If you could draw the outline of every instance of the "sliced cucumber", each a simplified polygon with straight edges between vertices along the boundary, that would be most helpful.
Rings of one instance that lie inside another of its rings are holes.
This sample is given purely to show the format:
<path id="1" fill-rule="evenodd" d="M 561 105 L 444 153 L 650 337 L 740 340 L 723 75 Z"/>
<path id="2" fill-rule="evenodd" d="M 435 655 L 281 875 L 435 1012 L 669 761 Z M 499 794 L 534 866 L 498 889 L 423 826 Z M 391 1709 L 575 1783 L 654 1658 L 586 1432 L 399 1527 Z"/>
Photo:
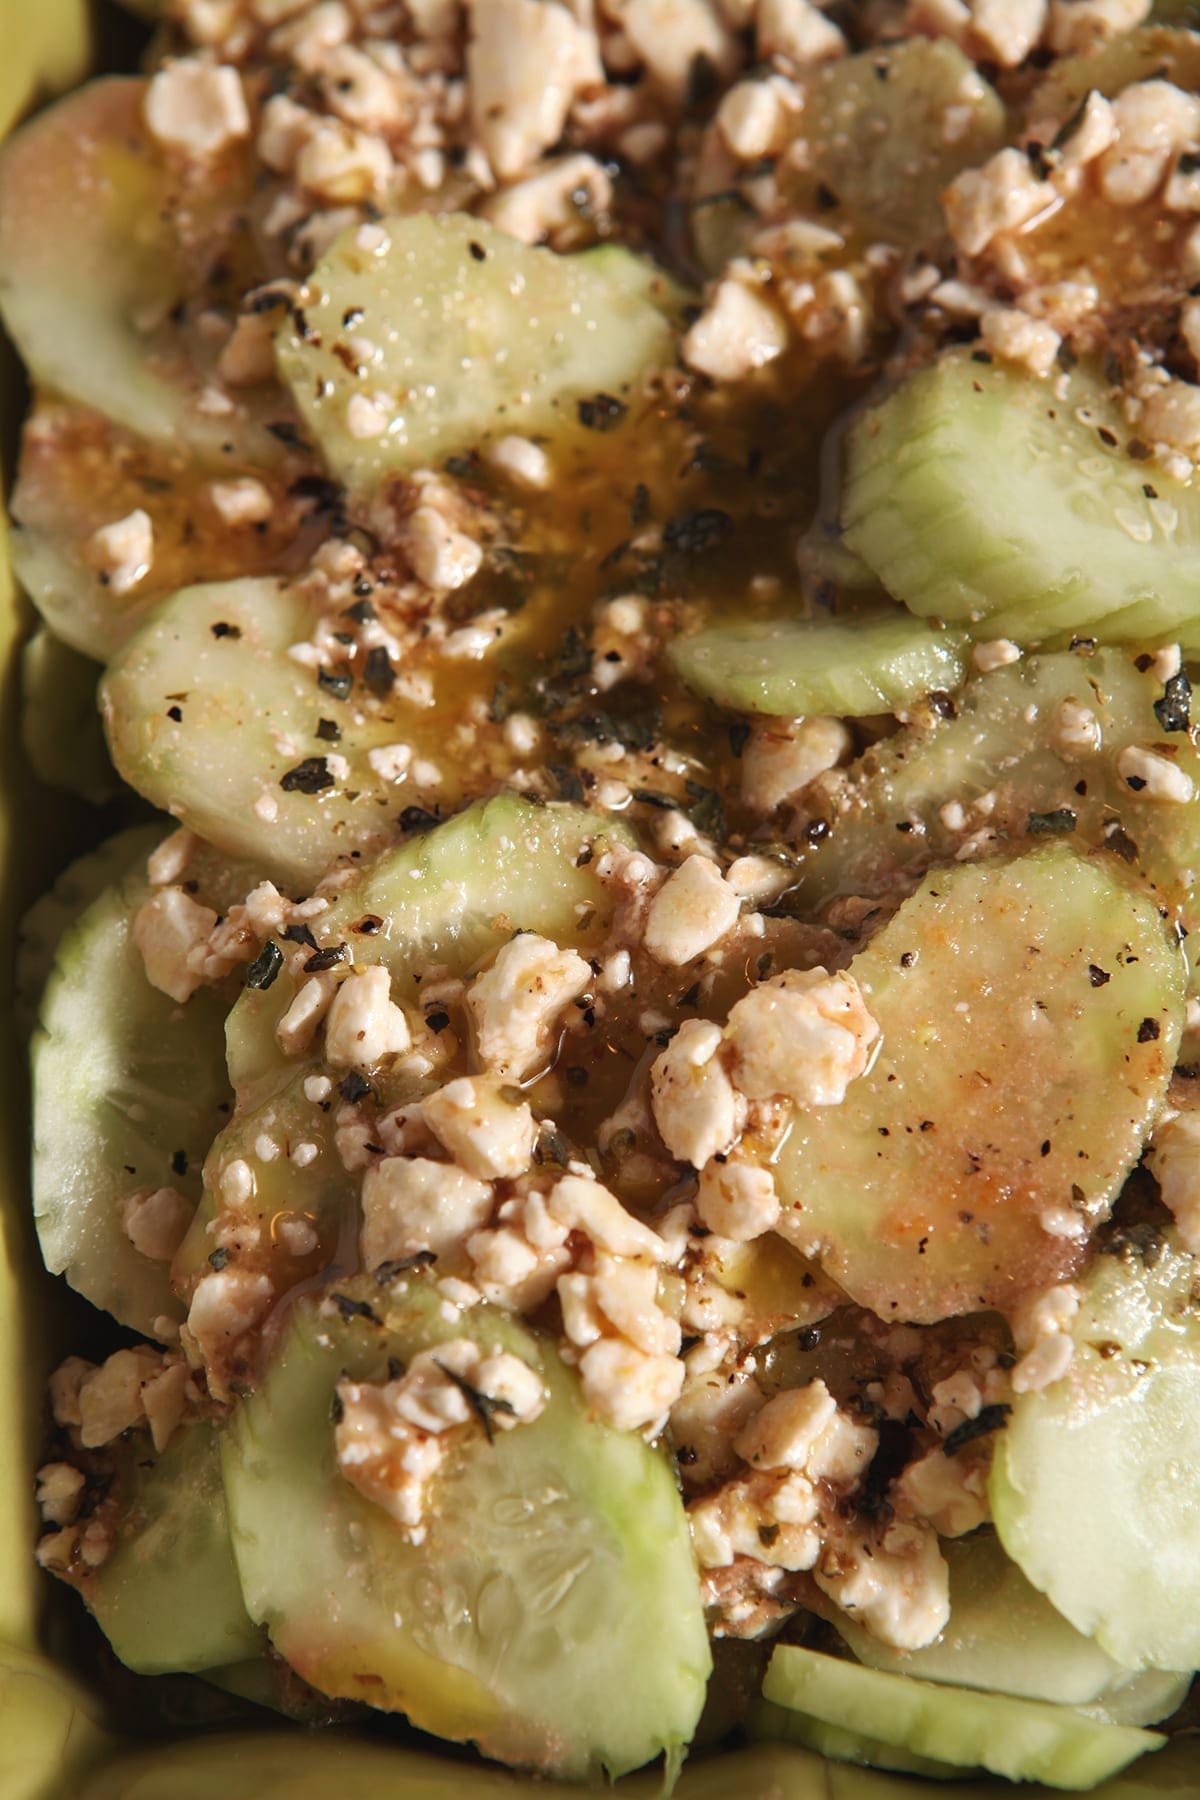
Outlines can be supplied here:
<path id="1" fill-rule="evenodd" d="M 158 826 L 138 826 L 119 833 L 69 865 L 49 890 L 41 896 L 24 916 L 19 924 L 16 966 L 16 1011 L 23 1030 L 32 1030 L 44 990 L 64 934 L 105 889 L 141 867 L 162 836 Z"/>
<path id="2" fill-rule="evenodd" d="M 65 933 L 57 952 L 33 1046 L 33 1210 L 46 1266 L 119 1321 L 149 1336 L 158 1336 L 160 1319 L 178 1322 L 184 1314 L 170 1287 L 168 1263 L 151 1260 L 136 1249 L 125 1232 L 121 1203 L 134 1193 L 172 1187 L 190 1201 L 198 1199 L 202 1160 L 229 1107 L 223 1052 L 225 1005 L 215 992 L 201 990 L 183 1008 L 149 984 L 131 930 L 133 914 L 150 891 L 139 863 L 120 883 L 105 890 Z"/>
<path id="3" fill-rule="evenodd" d="M 1058 59 L 1032 92 L 1025 106 L 1025 116 L 1030 125 L 1067 121 L 1091 89 L 1111 98 L 1133 83 L 1155 79 L 1171 82 L 1191 92 L 1200 88 L 1200 40 L 1194 30 L 1173 28 L 1169 20 L 1119 35 L 1110 42 L 1086 52 Z M 1160 17 L 1170 9 L 1161 4 L 1154 9 Z M 1187 14 L 1189 0 L 1173 9 Z"/>
<path id="4" fill-rule="evenodd" d="M 848 437 L 842 518 L 847 544 L 873 568 L 889 591 L 920 615 L 978 625 L 1026 644 L 1090 630 L 1112 641 L 1144 642 L 1200 631 L 1200 496 L 1156 465 L 1132 460 L 1123 447 L 1131 433 L 1099 381 L 1080 366 L 1062 383 L 1041 381 L 956 349 L 945 352 L 857 420 Z"/>
<path id="5" fill-rule="evenodd" d="M 629 842 L 628 829 L 610 819 L 565 806 L 543 806 L 506 794 L 471 806 L 443 824 L 384 856 L 313 925 L 319 945 L 348 942 L 358 963 L 384 962 L 391 972 L 396 999 L 418 1000 L 422 971 L 437 964 L 464 975 L 521 928 L 585 951 L 599 944 L 612 918 L 613 903 L 591 866 L 603 842 Z M 280 1056 L 274 1030 L 297 992 L 298 978 L 285 968 L 268 990 L 245 989 L 231 1012 L 227 1029 L 228 1064 L 232 1081 L 244 1101 L 258 1096 L 279 1080 Z"/>
<path id="6" fill-rule="evenodd" d="M 1056 1788 L 1087 1790 L 1167 1741 L 1160 1735 L 1092 1720 L 1071 1708 L 933 1684 L 865 1668 L 795 1646 L 780 1645 L 773 1654 L 762 1689 L 765 1699 L 845 1730 L 889 1742 L 915 1754 L 963 1769 L 980 1767 L 1017 1781 L 1038 1780 Z"/>
<path id="7" fill-rule="evenodd" d="M 333 1111 L 304 1097 L 304 1080 L 313 1072 L 310 1065 L 261 1105 L 239 1112 L 214 1139 L 204 1163 L 204 1192 L 190 1229 L 172 1264 L 172 1285 L 185 1302 L 190 1301 L 196 1282 L 214 1266 L 270 1275 L 274 1293 L 284 1293 L 331 1262 L 346 1224 L 354 1224 L 361 1178 L 348 1175 L 336 1150 Z M 253 1170 L 254 1192 L 234 1204 L 223 1198 L 224 1179 L 235 1162 Z M 298 1160 L 292 1156 L 301 1144 L 309 1147 Z"/>
<path id="8" fill-rule="evenodd" d="M 785 1208 L 779 1228 L 857 1300 L 883 1316 L 924 1322 L 1008 1304 L 1021 1292 L 1057 1280 L 1079 1266 L 1091 1228 L 1103 1217 L 1140 1150 L 1172 1073 L 1183 1011 L 1184 964 L 1150 897 L 1103 863 L 1058 846 L 1013 860 L 934 871 L 851 966 L 881 1031 L 880 1053 L 838 1106 L 797 1112 L 775 1169 Z"/>
<path id="9" fill-rule="evenodd" d="M 101 685 L 101 704 L 113 760 L 122 776 L 150 801 L 229 854 L 253 859 L 284 888 L 306 892 L 338 858 L 378 847 L 395 832 L 401 790 L 375 773 L 367 759 L 371 748 L 405 738 L 413 710 L 398 700 L 376 701 L 363 692 L 343 700 L 319 684 L 318 674 L 287 657 L 289 646 L 308 637 L 315 621 L 308 603 L 282 583 L 261 578 L 186 589 L 159 607 L 113 659 Z M 317 735 L 321 719 L 330 720 L 342 735 L 333 744 Z M 335 750 L 350 767 L 344 777 L 332 774 L 327 756 Z"/>
<path id="10" fill-rule="evenodd" d="M 277 339 L 279 368 L 334 474 L 359 493 L 374 490 L 388 475 L 432 464 L 500 435 L 575 432 L 577 403 L 600 394 L 627 406 L 634 385 L 650 366 L 673 360 L 675 326 L 669 315 L 678 292 L 666 276 L 631 280 L 627 252 L 569 258 L 526 246 L 475 217 L 421 214 L 347 232 L 318 264 L 299 300 L 299 311 L 281 325 Z M 348 346 L 345 316 L 354 316 L 353 338 L 372 345 L 370 352 Z"/>
<path id="11" fill-rule="evenodd" d="M 576 1380 L 546 1341 L 489 1307 L 446 1318 L 437 1292 L 409 1281 L 385 1290 L 362 1278 L 337 1291 L 372 1310 L 359 1316 L 309 1295 L 296 1302 L 261 1387 L 237 1411 L 223 1449 L 234 1546 L 250 1612 L 268 1625 L 275 1646 L 306 1680 L 326 1694 L 366 1699 L 444 1737 L 473 1740 L 488 1755 L 545 1773 L 582 1777 L 603 1767 L 616 1776 L 664 1752 L 676 1760 L 691 1737 L 701 1709 L 710 1660 L 685 1517 L 667 1461 L 634 1435 L 615 1432 L 588 1417 Z M 539 1418 L 487 1440 L 481 1431 L 448 1460 L 431 1488 L 426 1541 L 414 1546 L 385 1512 L 358 1494 L 336 1470 L 331 1409 L 339 1379 L 386 1380 L 389 1361 L 465 1334 L 485 1349 L 515 1352 L 539 1371 L 549 1396 Z"/>
<path id="12" fill-rule="evenodd" d="M 43 627 L 28 641 L 21 656 L 21 733 L 23 749 L 40 780 L 99 804 L 114 797 L 120 789 L 108 755 L 96 707 L 96 689 L 101 671 L 98 665 L 68 646 Z"/>
<path id="13" fill-rule="evenodd" d="M 752 1711 L 747 1722 L 750 1739 L 797 1744 L 835 1762 L 920 1776 L 926 1779 L 944 1781 L 961 1775 L 964 1770 L 914 1753 L 875 1737 L 827 1723 L 801 1712 L 762 1699 Z"/>
<path id="14" fill-rule="evenodd" d="M 1071 1327 L 1075 1355 L 1065 1377 L 1041 1391 L 1017 1396 L 1006 1428 L 998 1442 L 989 1491 L 997 1528 L 1008 1552 L 1067 1618 L 1130 1668 L 1190 1669 L 1200 1663 L 1200 1519 L 1192 1500 L 1200 1477 L 1200 1323 L 1196 1322 L 1196 1260 L 1168 1243 L 1143 1261 L 1133 1254 L 1099 1256 L 1084 1280 L 1082 1308 Z"/>
<path id="15" fill-rule="evenodd" d="M 77 1583 L 121 1662 L 144 1674 L 205 1670 L 262 1652 L 265 1634 L 248 1618 L 230 1543 L 216 1428 L 200 1421 L 177 1429 L 165 1451 L 156 1455 L 145 1439 L 130 1444 L 121 1456 L 119 1478 L 120 1509 L 113 1548 L 104 1564 Z"/>
<path id="16" fill-rule="evenodd" d="M 855 1658 L 866 1666 L 934 1682 L 1068 1705 L 1102 1704 L 1102 1697 L 1120 1689 L 1130 1678 L 1129 1670 L 1110 1657 L 1094 1640 L 1081 1634 L 1032 1586 L 992 1534 L 986 1532 L 944 1542 L 941 1547 L 950 1569 L 950 1620 L 937 1642 L 917 1651 L 894 1650 L 839 1610 L 830 1619 Z M 1144 1724 L 1149 1720 L 1126 1718 L 1118 1722 Z"/>
<path id="17" fill-rule="evenodd" d="M 1121 650 L 1088 655 L 1061 653 L 1026 659 L 971 682 L 956 699 L 956 716 L 909 727 L 871 748 L 850 772 L 826 815 L 830 832 L 800 863 L 797 899 L 808 907 L 839 893 L 880 894 L 893 890 L 899 873 L 954 859 L 967 838 L 983 828 L 998 848 L 1033 841 L 1046 829 L 1073 830 L 1073 842 L 1111 847 L 1132 864 L 1188 926 L 1200 918 L 1193 896 L 1200 859 L 1200 801 L 1167 805 L 1131 788 L 1119 772 L 1120 753 L 1130 746 L 1165 748 L 1200 792 L 1200 760 L 1186 731 L 1166 735 L 1154 708 L 1164 700 L 1163 682 Z"/>
<path id="18" fill-rule="evenodd" d="M 1178 1672 L 1147 1669 L 1128 1675 L 1103 1691 L 1095 1701 L 1082 1708 L 1088 1714 L 1114 1724 L 1145 1727 L 1170 1719 L 1182 1705 L 1192 1685 L 1192 1671 Z"/>
<path id="19" fill-rule="evenodd" d="M 986 159 L 1007 140 L 1004 103 L 965 55 L 947 38 L 914 37 L 829 63 L 807 80 L 801 129 L 806 148 L 801 196 L 819 217 L 832 210 L 817 196 L 820 186 L 833 196 L 868 242 L 882 236 L 890 243 L 918 246 L 941 231 L 940 193 L 958 172 Z M 962 131 L 946 132 L 944 119 L 952 115 Z"/>
<path id="20" fill-rule="evenodd" d="M 146 83 L 138 78 L 111 78 L 92 83 L 36 116 L 13 137 L 0 158 L 0 315 L 35 380 L 162 444 L 185 444 L 213 465 L 278 461 L 282 447 L 264 426 L 285 411 L 282 397 L 229 400 L 229 411 L 204 411 L 200 403 L 211 375 L 212 351 L 199 331 L 171 323 L 171 314 L 203 281 L 220 256 L 242 256 L 250 235 L 236 225 L 251 187 L 229 169 L 199 190 L 169 168 L 146 130 L 142 112 Z M 261 271 L 247 268 L 239 292 L 254 284 Z"/>
<path id="21" fill-rule="evenodd" d="M 258 468 L 255 477 L 269 493 L 274 508 L 266 521 L 230 527 L 215 505 L 211 469 L 173 449 L 138 439 L 87 408 L 41 396 L 26 424 L 12 503 L 11 553 L 14 570 L 38 612 L 59 638 L 99 663 L 107 662 L 155 604 L 186 585 L 299 567 L 325 527 L 321 518 L 303 518 L 305 503 L 288 494 L 289 472 Z M 152 525 L 152 561 L 143 577 L 122 593 L 90 561 L 89 541 L 95 532 L 137 511 L 146 512 Z"/>
<path id="22" fill-rule="evenodd" d="M 965 675 L 965 635 L 929 625 L 899 610 L 851 619 L 804 619 L 717 625 L 672 642 L 669 655 L 678 673 L 696 691 L 730 709 L 793 717 L 811 714 L 863 717 L 904 708 L 935 690 L 955 690 Z"/>

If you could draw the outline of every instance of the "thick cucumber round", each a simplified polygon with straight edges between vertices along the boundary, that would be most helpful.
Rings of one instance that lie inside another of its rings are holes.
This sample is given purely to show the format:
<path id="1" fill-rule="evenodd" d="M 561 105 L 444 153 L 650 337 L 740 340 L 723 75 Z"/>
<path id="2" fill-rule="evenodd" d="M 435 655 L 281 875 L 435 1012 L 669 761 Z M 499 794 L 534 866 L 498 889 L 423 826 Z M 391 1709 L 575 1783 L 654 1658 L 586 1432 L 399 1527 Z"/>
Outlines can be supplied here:
<path id="1" fill-rule="evenodd" d="M 542 806 L 508 793 L 473 806 L 384 856 L 314 922 L 314 935 L 321 946 L 349 943 L 356 963 L 382 962 L 391 970 L 395 998 L 417 1001 L 422 971 L 437 964 L 464 975 L 521 928 L 585 952 L 601 943 L 612 917 L 613 899 L 596 877 L 593 866 L 604 842 L 629 842 L 628 829 L 612 819 L 564 805 Z M 227 1028 L 228 1070 L 241 1098 L 252 1099 L 278 1080 L 281 1059 L 275 1028 L 296 995 L 299 978 L 285 968 L 268 990 L 245 989 L 230 1014 Z"/>
<path id="2" fill-rule="evenodd" d="M 1092 50 L 1057 59 L 1024 104 L 1025 117 L 1030 126 L 1066 122 L 1092 89 L 1111 99 L 1133 83 L 1160 79 L 1193 91 L 1200 87 L 1200 39 L 1194 29 L 1173 28 L 1171 19 L 1182 14 L 1184 23 L 1196 25 L 1190 0 L 1161 0 L 1154 8 L 1154 18 L 1164 21 L 1122 34 Z"/>
<path id="3" fill-rule="evenodd" d="M 671 643 L 670 656 L 677 672 L 694 690 L 730 709 L 793 717 L 815 714 L 861 717 L 903 709 L 933 691 L 957 689 L 965 672 L 966 638 L 896 610 L 860 618 L 788 620 L 717 625 Z"/>
<path id="4" fill-rule="evenodd" d="M 144 1257 L 126 1235 L 121 1203 L 135 1193 L 172 1188 L 194 1203 L 200 1193 L 200 1164 L 229 1107 L 223 1050 L 224 1004 L 214 992 L 201 990 L 183 1007 L 150 985 L 131 933 L 133 915 L 150 891 L 139 860 L 124 879 L 101 894 L 61 938 L 33 1045 L 33 1199 L 35 1220 L 46 1266 L 119 1321 L 149 1336 L 158 1336 L 160 1318 L 178 1322 L 184 1315 L 169 1285 L 169 1264 Z"/>
<path id="5" fill-rule="evenodd" d="M 228 854 L 251 858 L 288 891 L 305 892 L 341 856 L 378 846 L 395 832 L 402 790 L 380 778 L 367 761 L 369 749 L 405 738 L 413 710 L 397 699 L 363 713 L 363 695 L 342 699 L 319 684 L 318 674 L 288 657 L 288 647 L 307 638 L 315 622 L 308 604 L 281 581 L 247 579 L 186 589 L 160 606 L 116 655 L 101 684 L 101 704 L 112 757 L 120 773 L 138 792 Z M 322 718 L 342 734 L 332 743 L 317 735 Z M 343 758 L 349 772 L 336 775 L 330 767 L 330 752 Z"/>
<path id="6" fill-rule="evenodd" d="M 1103 863 L 1059 846 L 1014 859 L 935 870 L 851 966 L 882 1034 L 879 1054 L 837 1107 L 798 1111 L 775 1168 L 785 1207 L 779 1229 L 860 1302 L 884 1316 L 923 1322 L 1008 1304 L 1020 1292 L 1057 1280 L 1079 1266 L 1091 1227 L 1105 1216 L 1156 1115 L 1174 1065 L 1183 1008 L 1183 961 L 1149 896 Z"/>
<path id="7" fill-rule="evenodd" d="M 797 899 L 812 908 L 838 893 L 877 894 L 893 891 L 898 873 L 954 860 L 964 841 L 983 828 L 997 847 L 1034 842 L 1049 828 L 1071 831 L 1074 842 L 1116 850 L 1190 927 L 1200 920 L 1193 872 L 1200 866 L 1200 801 L 1167 804 L 1131 787 L 1120 772 L 1123 751 L 1158 745 L 1200 792 L 1200 758 L 1185 730 L 1166 735 L 1156 708 L 1165 705 L 1163 680 L 1124 651 L 1109 649 L 1092 654 L 1058 653 L 1024 659 L 969 683 L 958 697 L 954 717 L 911 726 L 872 747 L 853 768 L 826 815 L 830 830 L 818 847 L 805 853 L 798 870 Z"/>
<path id="8" fill-rule="evenodd" d="M 865 1666 L 934 1682 L 1068 1705 L 1098 1704 L 1129 1681 L 1131 1675 L 1092 1639 L 1082 1635 L 1033 1587 L 991 1533 L 975 1533 L 963 1539 L 945 1541 L 941 1547 L 950 1569 L 951 1620 L 935 1644 L 916 1651 L 893 1650 L 842 1611 L 831 1615 L 834 1626 L 856 1659 Z M 1143 1724 L 1148 1720 L 1126 1718 L 1119 1722 Z"/>
<path id="9" fill-rule="evenodd" d="M 774 1651 L 763 1686 L 765 1699 L 846 1731 L 860 1733 L 962 1770 L 979 1767 L 1016 1781 L 1038 1780 L 1058 1789 L 1087 1790 L 1166 1741 L 1160 1735 L 1091 1720 L 1072 1708 L 926 1683 L 907 1676 L 884 1673 L 798 1647 L 783 1645 Z"/>
<path id="10" fill-rule="evenodd" d="M 118 1657 L 130 1668 L 146 1674 L 205 1670 L 262 1652 L 265 1635 L 247 1616 L 230 1542 L 215 1426 L 200 1422 L 180 1427 L 160 1455 L 141 1437 L 123 1451 L 118 1474 L 120 1505 L 114 1546 L 105 1563 L 77 1583 Z"/>
<path id="11" fill-rule="evenodd" d="M 1169 1720 L 1186 1699 L 1193 1682 L 1193 1671 L 1167 1671 L 1148 1669 L 1129 1674 L 1103 1691 L 1096 1700 L 1081 1708 L 1090 1715 L 1113 1724 L 1145 1727 Z"/>
<path id="12" fill-rule="evenodd" d="M 857 420 L 847 439 L 842 518 L 847 544 L 874 569 L 887 589 L 919 615 L 973 624 L 1028 644 L 1069 632 L 1095 632 L 1111 641 L 1150 641 L 1200 629 L 1200 495 L 1153 464 L 1132 460 L 1123 447 L 1131 433 L 1099 381 L 1081 366 L 1068 377 L 1068 391 L 955 349 L 944 353 Z"/>
<path id="13" fill-rule="evenodd" d="M 621 269 L 629 253 L 568 257 L 528 247 L 481 220 L 459 214 L 420 214 L 346 232 L 320 261 L 276 337 L 280 370 L 334 474 L 359 493 L 375 489 L 389 474 L 442 464 L 447 456 L 501 435 L 576 432 L 578 403 L 599 395 L 627 406 L 633 386 L 650 366 L 673 361 L 675 288 L 665 275 L 636 281 Z M 605 418 L 619 421 L 620 411 L 610 407 Z M 348 342 L 346 315 L 356 320 Z"/>
<path id="14" fill-rule="evenodd" d="M 511 1318 L 485 1307 L 448 1319 L 436 1291 L 410 1282 L 385 1289 L 362 1278 L 341 1288 L 342 1307 L 309 1295 L 296 1303 L 258 1391 L 236 1413 L 222 1450 L 233 1540 L 248 1607 L 298 1673 L 323 1692 L 406 1713 L 415 1724 L 516 1765 L 575 1778 L 636 1768 L 662 1751 L 677 1762 L 700 1715 L 710 1658 L 685 1517 L 669 1465 L 637 1436 L 614 1432 L 588 1416 L 576 1380 L 547 1343 Z M 514 1352 L 539 1371 L 549 1398 L 539 1418 L 488 1438 L 475 1432 L 432 1480 L 426 1541 L 414 1546 L 386 1512 L 361 1496 L 336 1469 L 331 1409 L 339 1379 L 386 1380 L 389 1361 L 466 1334 L 484 1349 Z"/>
<path id="15" fill-rule="evenodd" d="M 749 1715 L 747 1726 L 750 1739 L 797 1744 L 834 1762 L 919 1776 L 929 1780 L 944 1781 L 962 1775 L 961 1769 L 916 1754 L 878 1738 L 830 1724 L 806 1714 L 762 1699 Z"/>
<path id="16" fill-rule="evenodd" d="M 0 315 L 31 373 L 42 386 L 77 400 L 156 442 L 187 446 L 214 466 L 278 461 L 281 447 L 263 422 L 284 412 L 283 398 L 230 401 L 231 410 L 216 415 L 199 404 L 209 379 L 212 350 L 200 333 L 173 325 L 168 317 L 229 245 L 243 246 L 249 236 L 233 223 L 251 189 L 227 170 L 222 181 L 207 184 L 203 200 L 168 167 L 145 127 L 142 110 L 147 83 L 141 79 L 113 78 L 92 83 L 38 115 L 15 135 L 0 157 Z M 181 242 L 184 231 L 195 242 L 190 272 Z"/>
<path id="17" fill-rule="evenodd" d="M 997 1526 L 1007 1551 L 1071 1622 L 1130 1668 L 1191 1669 L 1200 1664 L 1200 1516 L 1193 1501 L 1200 1479 L 1200 1330 L 1195 1315 L 1195 1259 L 1167 1243 L 1142 1259 L 1133 1254 L 1099 1256 L 1083 1283 L 1083 1303 L 1071 1329 L 1075 1354 L 1065 1377 L 1041 1391 L 1015 1397 L 1011 1416 L 996 1448 L 989 1494 Z"/>
<path id="18" fill-rule="evenodd" d="M 40 780 L 98 804 L 114 798 L 120 788 L 110 762 L 96 708 L 96 690 L 101 668 L 62 641 L 50 631 L 41 627 L 26 644 L 21 656 L 21 739 L 27 758 Z"/>

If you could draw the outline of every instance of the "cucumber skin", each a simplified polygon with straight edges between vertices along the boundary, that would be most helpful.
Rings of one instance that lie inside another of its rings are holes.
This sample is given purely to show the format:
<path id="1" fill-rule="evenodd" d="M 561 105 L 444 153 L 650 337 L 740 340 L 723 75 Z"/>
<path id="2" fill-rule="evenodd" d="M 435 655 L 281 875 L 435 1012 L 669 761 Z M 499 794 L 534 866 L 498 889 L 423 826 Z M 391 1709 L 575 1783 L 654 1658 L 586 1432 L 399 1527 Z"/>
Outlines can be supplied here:
<path id="1" fill-rule="evenodd" d="M 1073 1791 L 1086 1791 L 1167 1741 L 1159 1734 L 1101 1723 L 1066 1707 L 922 1682 L 910 1677 L 885 1673 L 786 1644 L 774 1651 L 763 1685 L 764 1699 L 850 1731 L 893 1740 L 906 1750 L 963 1769 L 979 1766 L 1015 1781 L 1036 1780 Z"/>
<path id="2" fill-rule="evenodd" d="M 363 1277 L 338 1289 L 371 1305 L 384 1327 L 324 1317 L 313 1299 L 300 1299 L 261 1386 L 236 1412 L 221 1448 L 234 1547 L 249 1612 L 267 1626 L 277 1650 L 317 1690 L 407 1712 L 414 1724 L 519 1767 L 579 1780 L 604 1770 L 614 1778 L 666 1751 L 669 1764 L 682 1756 L 700 1715 L 711 1659 L 685 1516 L 669 1463 L 633 1434 L 615 1432 L 588 1417 L 574 1376 L 548 1344 L 507 1314 L 485 1305 L 447 1321 L 437 1292 L 412 1280 L 386 1291 Z M 509 1349 L 538 1368 L 551 1396 L 540 1418 L 466 1450 L 464 1464 L 432 1489 L 428 1542 L 416 1549 L 337 1473 L 330 1406 L 339 1378 L 386 1380 L 388 1359 L 466 1334 L 488 1349 Z M 421 1624 L 409 1634 L 395 1624 L 416 1614 Z"/>
<path id="3" fill-rule="evenodd" d="M 989 1488 L 993 1516 L 1006 1551 L 1063 1614 L 1127 1667 L 1185 1671 L 1200 1665 L 1200 1521 L 1191 1497 L 1200 1481 L 1200 1331 L 1193 1317 L 1194 1260 L 1169 1241 L 1155 1267 L 1113 1256 L 1100 1257 L 1084 1280 L 1081 1310 L 1070 1328 L 1076 1352 L 1064 1378 L 1038 1393 L 1016 1396 L 1007 1425 L 997 1442 Z M 1120 1345 L 1120 1354 L 1102 1356 L 1094 1346 Z"/>

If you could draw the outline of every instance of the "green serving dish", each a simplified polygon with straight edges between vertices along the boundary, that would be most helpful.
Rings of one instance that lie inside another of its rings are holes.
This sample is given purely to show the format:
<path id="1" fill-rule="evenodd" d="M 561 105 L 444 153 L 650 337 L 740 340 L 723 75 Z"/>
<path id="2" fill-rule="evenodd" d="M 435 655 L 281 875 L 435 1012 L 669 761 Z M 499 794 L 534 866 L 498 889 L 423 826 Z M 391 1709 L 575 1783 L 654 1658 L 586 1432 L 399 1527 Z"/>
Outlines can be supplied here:
<path id="1" fill-rule="evenodd" d="M 1 1058 L 7 1077 L 0 1092 L 0 1800 L 327 1800 L 349 1792 L 389 1800 L 566 1800 L 580 1789 L 530 1780 L 448 1756 L 363 1740 L 339 1731 L 249 1730 L 139 1743 L 107 1722 L 102 1701 L 47 1651 L 47 1620 L 65 1598 L 35 1567 L 32 1471 L 36 1467 L 44 1375 L 56 1348 L 56 1320 L 64 1291 L 40 1270 L 28 1211 L 26 1084 L 12 1014 L 12 972 L 7 960 L 0 978 Z M 11 942 L 19 913 L 68 856 L 74 821 L 67 801 L 40 795 L 20 760 L 15 699 L 18 653 L 29 622 L 7 567 L 0 510 L 0 871 L 0 942 Z M 921 1793 L 953 1800 L 979 1800 L 1008 1792 L 1051 1799 L 1044 1789 L 975 1781 L 929 1784 L 828 1762 L 795 1747 L 767 1746 L 694 1759 L 676 1787 L 677 1800 L 918 1800 Z M 96 53 L 88 0 L 0 0 L 0 137 L 39 100 L 83 80 Z M 1106 1800 L 1185 1800 L 1200 1795 L 1200 1742 L 1181 1740 L 1096 1792 Z M 21 399 L 11 364 L 0 367 L 0 442 L 11 447 Z M 648 1800 L 662 1792 L 661 1775 L 651 1771 L 618 1784 L 624 1800 Z"/>

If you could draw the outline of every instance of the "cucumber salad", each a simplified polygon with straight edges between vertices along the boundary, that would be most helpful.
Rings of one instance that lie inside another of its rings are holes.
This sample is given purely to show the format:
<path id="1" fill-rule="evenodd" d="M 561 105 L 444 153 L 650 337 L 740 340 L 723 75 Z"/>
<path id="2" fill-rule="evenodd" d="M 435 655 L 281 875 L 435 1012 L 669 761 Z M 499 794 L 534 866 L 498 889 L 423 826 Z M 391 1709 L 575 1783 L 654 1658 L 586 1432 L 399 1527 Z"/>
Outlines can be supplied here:
<path id="1" fill-rule="evenodd" d="M 0 152 L 0 311 L 32 392 L 11 498 L 11 559 L 40 620 L 23 659 L 24 743 L 40 778 L 93 804 L 86 849 L 24 922 L 18 985 L 33 1037 L 33 1209 L 44 1262 L 94 1308 L 65 1309 L 79 1346 L 50 1376 L 32 1558 L 61 1581 L 99 1679 L 146 1717 L 183 1683 L 221 1721 L 281 1715 L 406 1745 L 440 1738 L 521 1771 L 582 1782 L 757 1739 L 930 1780 L 971 1773 L 1087 1791 L 1198 1723 L 1187 1694 L 1200 1659 L 1200 735 L 1188 670 L 1200 655 L 1200 23 L 1187 5 L 1115 0 L 170 0 L 152 7 L 138 72 L 101 77 L 34 116 Z"/>

